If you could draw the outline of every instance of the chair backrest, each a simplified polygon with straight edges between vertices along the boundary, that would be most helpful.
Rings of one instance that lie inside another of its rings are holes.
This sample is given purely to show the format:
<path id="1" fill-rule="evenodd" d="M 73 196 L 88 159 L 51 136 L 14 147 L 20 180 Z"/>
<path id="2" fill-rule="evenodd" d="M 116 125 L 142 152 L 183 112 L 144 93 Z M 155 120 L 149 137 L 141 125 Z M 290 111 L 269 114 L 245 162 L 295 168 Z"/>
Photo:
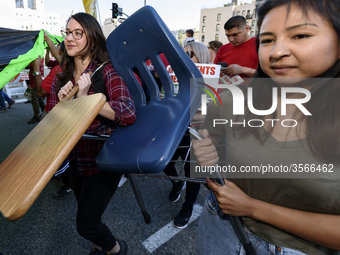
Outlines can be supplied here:
<path id="1" fill-rule="evenodd" d="M 202 76 L 195 64 L 190 59 L 155 10 L 149 6 L 145 6 L 132 15 L 111 33 L 107 40 L 107 47 L 112 64 L 117 72 L 121 75 L 128 87 L 136 106 L 137 118 L 133 125 L 125 127 L 117 127 L 104 145 L 97 158 L 97 167 L 102 170 L 125 173 L 156 173 L 162 171 L 170 161 L 188 126 L 190 121 L 200 104 L 201 86 Z M 179 93 L 175 96 L 173 83 L 159 56 L 160 53 L 164 53 L 179 80 Z M 150 59 L 162 83 L 165 93 L 165 98 L 161 100 L 158 86 L 144 62 Z M 145 95 L 133 72 L 133 68 L 137 68 L 147 86 L 150 93 L 150 102 L 146 104 Z"/>

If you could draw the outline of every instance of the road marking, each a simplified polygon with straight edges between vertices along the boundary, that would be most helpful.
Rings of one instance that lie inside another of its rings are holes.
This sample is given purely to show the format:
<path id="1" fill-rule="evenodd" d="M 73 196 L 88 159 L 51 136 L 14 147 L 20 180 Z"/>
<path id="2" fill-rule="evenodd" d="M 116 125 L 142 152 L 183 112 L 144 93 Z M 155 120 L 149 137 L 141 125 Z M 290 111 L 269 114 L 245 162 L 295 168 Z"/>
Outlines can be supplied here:
<path id="1" fill-rule="evenodd" d="M 149 253 L 152 253 L 178 233 L 184 229 L 179 229 L 173 226 L 173 222 L 168 223 L 168 224 L 148 238 L 142 243 L 144 247 L 148 250 Z M 195 220 L 199 217 L 203 208 L 201 205 L 200 205 L 195 204 L 193 209 L 192 216 L 189 221 L 189 224 Z"/>

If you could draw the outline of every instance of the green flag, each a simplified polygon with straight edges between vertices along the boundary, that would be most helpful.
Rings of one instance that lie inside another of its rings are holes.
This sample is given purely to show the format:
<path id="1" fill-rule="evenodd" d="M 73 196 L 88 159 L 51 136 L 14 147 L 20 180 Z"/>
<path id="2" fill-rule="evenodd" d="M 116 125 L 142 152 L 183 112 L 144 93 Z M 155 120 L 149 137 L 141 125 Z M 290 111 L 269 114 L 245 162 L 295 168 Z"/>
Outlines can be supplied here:
<path id="1" fill-rule="evenodd" d="M 33 48 L 30 49 L 26 54 L 20 55 L 16 58 L 11 60 L 9 64 L 0 72 L 0 89 L 4 87 L 9 81 L 17 75 L 24 69 L 33 61 L 40 56 L 43 57 L 44 55 L 44 49 L 48 47 L 47 43 L 44 40 L 44 30 L 41 30 L 34 44 Z M 46 31 L 45 31 L 51 39 L 53 43 L 57 44 L 63 41 L 63 37 L 59 36 L 53 36 Z"/>

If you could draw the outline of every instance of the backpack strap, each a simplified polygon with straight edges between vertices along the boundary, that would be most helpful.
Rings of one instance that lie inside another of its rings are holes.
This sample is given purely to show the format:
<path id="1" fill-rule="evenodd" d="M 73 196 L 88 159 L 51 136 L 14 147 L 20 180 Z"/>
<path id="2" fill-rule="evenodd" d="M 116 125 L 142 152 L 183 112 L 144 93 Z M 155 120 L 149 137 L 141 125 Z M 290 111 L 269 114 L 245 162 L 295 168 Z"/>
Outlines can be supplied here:
<path id="1" fill-rule="evenodd" d="M 104 65 L 93 75 L 92 80 L 92 84 L 94 93 L 101 93 L 105 95 L 106 96 L 106 100 L 107 102 L 110 100 L 106 90 L 103 75 L 103 71 L 105 67 L 109 64 L 111 63 L 109 62 Z"/>

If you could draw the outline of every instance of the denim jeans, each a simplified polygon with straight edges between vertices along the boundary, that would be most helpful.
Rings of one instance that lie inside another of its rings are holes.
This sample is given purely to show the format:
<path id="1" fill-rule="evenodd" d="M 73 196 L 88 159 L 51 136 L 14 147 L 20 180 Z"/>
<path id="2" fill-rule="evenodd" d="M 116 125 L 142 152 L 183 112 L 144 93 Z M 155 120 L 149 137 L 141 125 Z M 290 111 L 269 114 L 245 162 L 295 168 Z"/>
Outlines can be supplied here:
<path id="1" fill-rule="evenodd" d="M 220 210 L 216 199 L 211 190 L 207 197 L 199 220 L 198 233 L 198 254 L 203 255 L 208 255 L 212 254 L 217 255 L 246 255 L 245 251 L 231 224 L 228 215 L 224 215 L 222 211 Z M 299 251 L 270 244 L 253 234 L 249 230 L 245 230 L 254 249 L 256 255 L 303 255 L 304 253 Z"/>
<path id="2" fill-rule="evenodd" d="M 2 90 L 4 89 L 0 89 L 0 108 L 2 109 L 6 108 L 5 100 L 6 101 L 7 101 L 9 105 L 13 100 Z"/>

